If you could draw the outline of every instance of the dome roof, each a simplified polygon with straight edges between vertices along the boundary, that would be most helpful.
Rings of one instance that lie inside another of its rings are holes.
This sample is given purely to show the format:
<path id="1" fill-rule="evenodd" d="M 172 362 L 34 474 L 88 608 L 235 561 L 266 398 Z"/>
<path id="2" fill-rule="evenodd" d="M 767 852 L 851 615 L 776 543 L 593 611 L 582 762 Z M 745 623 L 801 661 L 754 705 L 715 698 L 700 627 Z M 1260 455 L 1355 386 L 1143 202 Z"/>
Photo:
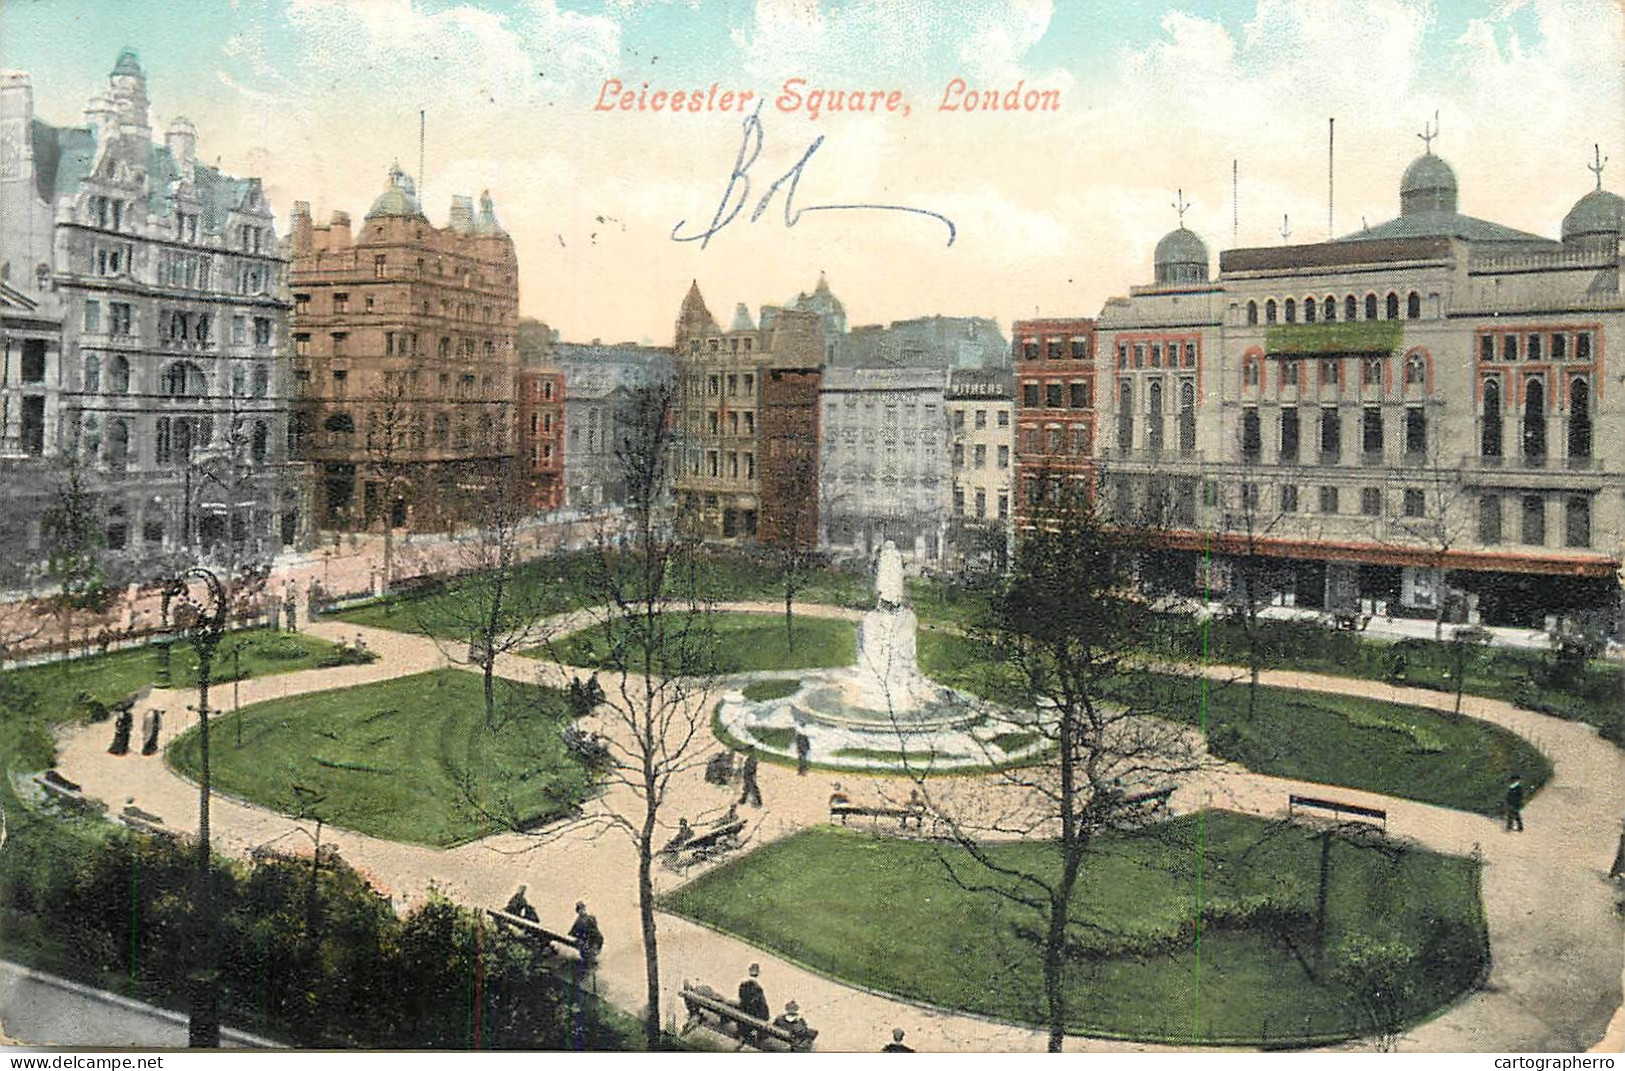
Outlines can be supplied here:
<path id="1" fill-rule="evenodd" d="M 1588 193 L 1580 199 L 1563 219 L 1561 232 L 1563 240 L 1599 234 L 1619 235 L 1625 228 L 1625 198 L 1612 192 L 1598 188 Z"/>
<path id="2" fill-rule="evenodd" d="M 1209 262 L 1209 253 L 1204 241 L 1194 232 L 1182 226 L 1166 234 L 1156 245 L 1154 255 L 1154 269 L 1157 282 L 1199 282 L 1208 280 Z"/>
<path id="3" fill-rule="evenodd" d="M 396 163 L 389 172 L 390 186 L 374 201 L 365 218 L 372 218 L 378 216 L 421 216 L 423 213 L 416 199 L 414 184 Z"/>
<path id="4" fill-rule="evenodd" d="M 111 76 L 144 76 L 137 52 L 132 48 L 126 47 L 121 50 L 118 56 L 113 69 L 110 73 Z"/>
<path id="5" fill-rule="evenodd" d="M 813 293 L 809 295 L 804 292 L 798 294 L 791 307 L 800 311 L 809 311 L 821 314 L 831 314 L 844 317 L 844 306 L 833 293 L 828 284 L 825 275 L 821 272 Z"/>
<path id="6" fill-rule="evenodd" d="M 1436 211 L 1455 212 L 1457 208 L 1457 180 L 1451 167 L 1440 157 L 1429 151 L 1411 163 L 1404 172 L 1400 186 L 1401 216 L 1420 211 Z"/>

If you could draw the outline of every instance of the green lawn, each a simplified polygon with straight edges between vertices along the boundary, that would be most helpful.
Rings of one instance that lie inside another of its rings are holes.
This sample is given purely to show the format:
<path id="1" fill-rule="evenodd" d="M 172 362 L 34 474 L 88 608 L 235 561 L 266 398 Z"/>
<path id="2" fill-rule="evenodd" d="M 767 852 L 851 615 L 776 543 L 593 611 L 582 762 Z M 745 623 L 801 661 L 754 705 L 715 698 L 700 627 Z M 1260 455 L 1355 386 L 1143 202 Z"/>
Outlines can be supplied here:
<path id="1" fill-rule="evenodd" d="M 285 813 L 298 813 L 302 805 L 296 785 L 325 797 L 316 812 L 329 823 L 386 839 L 439 846 L 459 844 L 515 823 L 541 823 L 570 812 L 592 789 L 591 775 L 565 751 L 559 731 L 569 718 L 562 692 L 498 679 L 498 727 L 486 727 L 481 678 L 476 674 L 448 669 L 361 686 L 259 703 L 242 709 L 242 745 L 236 745 L 235 714 L 221 717 L 211 741 L 214 784 L 220 790 Z M 196 775 L 197 738 L 194 730 L 174 743 L 168 753 L 170 761 L 188 775 Z"/>
<path id="2" fill-rule="evenodd" d="M 1188 1043 L 1284 1044 L 1355 1036 L 1369 1032 L 1348 992 L 1332 978 L 1342 942 L 1359 935 L 1403 942 L 1414 955 L 1409 970 L 1416 988 L 1407 1019 L 1419 1019 L 1443 1007 L 1475 981 L 1486 953 L 1476 866 L 1467 860 L 1412 851 L 1399 855 L 1333 842 L 1323 953 L 1313 938 L 1319 847 L 1308 831 L 1225 812 L 1205 812 L 1138 833 L 1108 835 L 1088 858 L 1074 902 L 1074 961 L 1066 979 L 1073 1030 L 1107 1036 Z M 1042 1021 L 1040 960 L 1026 934 L 1036 931 L 1038 916 L 991 894 L 967 891 L 948 875 L 950 863 L 965 882 L 1003 880 L 980 868 L 962 849 L 823 827 L 765 846 L 665 897 L 665 907 L 836 978 L 931 1004 L 1022 1022 Z M 991 849 L 999 865 L 1050 869 L 1059 859 L 1048 845 L 1010 842 Z M 803 1008 L 812 1025 L 819 1026 L 820 1008 Z M 768 991 L 774 1002 L 796 995 Z"/>
<path id="3" fill-rule="evenodd" d="M 799 680 L 781 678 L 753 681 L 745 685 L 742 692 L 745 699 L 754 702 L 760 702 L 787 697 L 799 689 L 802 684 Z"/>
<path id="4" fill-rule="evenodd" d="M 709 615 L 714 664 L 711 668 L 722 674 L 850 666 L 856 663 L 856 625 L 850 621 L 793 615 L 793 642 L 787 637 L 784 616 L 764 613 L 718 613 Z M 607 637 L 621 635 L 621 629 L 608 630 L 600 624 L 564 637 L 549 648 L 533 650 L 535 656 L 557 658 L 566 664 L 594 668 L 608 668 Z"/>
<path id="5" fill-rule="evenodd" d="M 1500 814 L 1507 777 L 1518 772 L 1532 794 L 1551 777 L 1551 763 L 1528 743 L 1506 730 L 1465 717 L 1359 697 L 1261 686 L 1252 722 L 1247 719 L 1247 684 L 1210 682 L 1167 675 L 1149 675 L 1132 679 L 1137 704 L 1174 720 L 1205 725 L 1209 748 L 1218 756 L 1261 773 L 1344 786 L 1489 815 Z M 1024 697 L 1009 671 L 989 663 L 975 641 L 954 633 L 924 632 L 918 641 L 922 669 L 946 682 L 1000 702 L 1020 704 Z"/>

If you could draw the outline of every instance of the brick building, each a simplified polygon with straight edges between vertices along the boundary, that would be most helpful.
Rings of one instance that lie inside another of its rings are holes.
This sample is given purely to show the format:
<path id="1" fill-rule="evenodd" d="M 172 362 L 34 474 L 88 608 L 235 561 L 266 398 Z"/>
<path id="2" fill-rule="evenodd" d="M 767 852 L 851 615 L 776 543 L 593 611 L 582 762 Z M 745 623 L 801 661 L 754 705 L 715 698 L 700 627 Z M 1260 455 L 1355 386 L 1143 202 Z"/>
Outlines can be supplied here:
<path id="1" fill-rule="evenodd" d="M 709 539 L 752 542 L 766 536 L 805 531 L 809 512 L 816 531 L 816 502 L 806 502 L 806 478 L 793 478 L 795 469 L 804 469 L 801 452 L 817 450 L 817 387 L 824 356 L 824 327 L 817 312 L 763 307 L 759 325 L 752 323 L 747 309 L 740 305 L 729 329 L 723 331 L 709 311 L 695 281 L 682 303 L 674 334 L 674 359 L 678 390 L 678 460 L 675 486 L 680 511 Z M 814 435 L 800 447 L 790 438 L 809 429 Z M 775 435 L 765 426 L 769 418 L 780 428 Z M 769 461 L 767 451 L 771 443 L 779 448 Z"/>
<path id="2" fill-rule="evenodd" d="M 1090 480 L 1095 446 L 1096 411 L 1095 368 L 1095 320 L 1085 318 L 1019 320 L 1012 327 L 1012 350 L 1015 358 L 1014 443 L 1016 462 L 1016 510 L 1019 524 L 1028 507 L 1058 479 Z"/>
<path id="3" fill-rule="evenodd" d="M 296 203 L 292 226 L 293 378 L 299 455 L 311 465 L 316 518 L 325 528 L 437 530 L 475 522 L 497 481 L 510 476 L 516 447 L 517 267 L 513 244 L 498 222 L 488 193 L 476 210 L 470 197 L 454 197 L 446 227 L 432 226 L 416 200 L 412 181 L 397 166 L 356 232 L 347 213 L 335 212 L 327 225 L 313 225 L 308 204 Z"/>
<path id="4" fill-rule="evenodd" d="M 565 427 L 566 405 L 564 372 L 553 345 L 552 333 L 546 324 L 531 320 L 520 320 L 518 333 L 520 361 L 517 395 L 518 454 L 527 472 L 531 508 L 542 513 L 556 511 L 564 506 Z"/>

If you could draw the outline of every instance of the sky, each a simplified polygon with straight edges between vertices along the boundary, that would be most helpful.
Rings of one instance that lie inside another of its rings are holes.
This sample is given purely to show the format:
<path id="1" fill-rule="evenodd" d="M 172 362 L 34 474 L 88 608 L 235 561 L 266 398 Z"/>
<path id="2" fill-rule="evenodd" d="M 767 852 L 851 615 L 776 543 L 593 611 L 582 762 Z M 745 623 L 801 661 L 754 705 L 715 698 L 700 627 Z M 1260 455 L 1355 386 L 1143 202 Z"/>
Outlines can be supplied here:
<path id="1" fill-rule="evenodd" d="M 670 342 L 675 315 L 692 278 L 725 325 L 736 304 L 785 303 L 825 274 L 854 325 L 936 314 L 1018 317 L 1096 315 L 1107 298 L 1150 280 L 1152 247 L 1180 218 L 1218 250 L 1328 237 L 1328 119 L 1335 119 L 1334 231 L 1340 235 L 1397 215 L 1399 175 L 1424 146 L 1418 135 L 1438 117 L 1434 147 L 1457 171 L 1463 212 L 1554 237 L 1570 205 L 1593 186 L 1593 144 L 1615 159 L 1603 185 L 1625 191 L 1625 23 L 1618 0 L 1200 0 L 1164 5 L 1105 0 L 49 0 L 0 0 L 0 68 L 31 72 L 38 119 L 74 124 L 126 45 L 137 50 L 147 74 L 156 132 L 183 114 L 199 127 L 199 155 L 235 174 L 261 176 L 284 231 L 294 200 L 310 201 L 319 223 L 340 209 L 359 219 L 385 184 L 392 161 L 418 172 L 420 110 L 425 113 L 424 204 L 432 221 L 444 224 L 451 196 L 489 190 L 519 253 L 522 314 L 545 320 L 569 340 Z M 707 242 L 672 240 L 705 231 L 730 183 L 749 114 L 597 110 L 607 79 L 634 89 L 753 91 L 761 146 L 728 202 L 741 210 Z M 782 112 L 775 102 L 788 78 L 831 90 L 897 91 L 907 114 Z M 1057 110 L 967 113 L 940 109 L 952 79 L 980 90 L 1055 90 Z M 921 211 L 807 211 L 786 226 L 786 180 L 755 221 L 750 218 L 778 178 L 795 178 L 794 205 L 889 204 Z"/>

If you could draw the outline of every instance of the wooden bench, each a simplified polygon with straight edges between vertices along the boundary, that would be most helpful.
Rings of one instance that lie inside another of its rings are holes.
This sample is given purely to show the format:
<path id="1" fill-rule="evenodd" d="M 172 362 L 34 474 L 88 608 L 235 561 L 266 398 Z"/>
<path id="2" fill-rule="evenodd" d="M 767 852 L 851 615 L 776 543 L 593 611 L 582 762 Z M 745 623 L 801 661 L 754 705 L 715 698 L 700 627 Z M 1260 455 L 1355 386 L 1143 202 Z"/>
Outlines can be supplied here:
<path id="1" fill-rule="evenodd" d="M 1158 818 L 1165 814 L 1168 809 L 1170 799 L 1176 790 L 1174 785 L 1158 789 L 1149 790 L 1127 795 L 1117 801 L 1114 810 L 1140 809 L 1140 813 L 1136 817 L 1147 819 Z"/>
<path id="2" fill-rule="evenodd" d="M 1387 810 L 1331 800 L 1324 798 L 1293 794 L 1289 798 L 1289 818 L 1298 808 L 1330 812 L 1336 817 L 1347 815 L 1363 820 L 1380 824 L 1386 833 Z"/>
<path id="3" fill-rule="evenodd" d="M 818 1031 L 810 1029 L 804 1034 L 790 1032 L 740 1010 L 738 1006 L 717 994 L 696 988 L 685 980 L 681 989 L 681 996 L 688 1013 L 688 1018 L 680 1032 L 684 1036 L 699 1024 L 726 1036 L 737 1038 L 741 1047 L 747 1044 L 762 1051 L 770 1051 L 765 1043 L 770 1039 L 792 1052 L 810 1052 Z"/>
<path id="4" fill-rule="evenodd" d="M 900 827 L 906 829 L 910 821 L 914 822 L 917 830 L 923 830 L 923 822 L 926 812 L 925 807 L 895 807 L 846 803 L 832 803 L 829 808 L 832 821 L 838 818 L 843 826 L 847 824 L 849 817 L 892 818 L 898 819 Z"/>
<path id="5" fill-rule="evenodd" d="M 126 827 L 136 831 L 172 839 L 177 836 L 176 831 L 164 825 L 161 817 L 143 810 L 133 805 L 127 805 L 117 819 Z"/>
<path id="6" fill-rule="evenodd" d="M 54 799 L 68 809 L 83 814 L 103 816 L 108 811 L 105 803 L 85 796 L 74 783 L 67 781 L 53 771 L 49 771 L 44 775 L 37 776 L 33 779 L 45 792 L 48 797 Z"/>
<path id="7" fill-rule="evenodd" d="M 555 944 L 574 950 L 579 958 L 590 961 L 593 957 L 591 953 L 583 949 L 580 942 L 573 937 L 551 931 L 534 921 L 497 909 L 487 909 L 487 913 L 498 925 L 549 948 Z"/>
<path id="8" fill-rule="evenodd" d="M 677 869 L 682 869 L 738 847 L 739 837 L 747 823 L 741 819 L 697 835 L 673 849 L 663 851 L 669 865 Z"/>

